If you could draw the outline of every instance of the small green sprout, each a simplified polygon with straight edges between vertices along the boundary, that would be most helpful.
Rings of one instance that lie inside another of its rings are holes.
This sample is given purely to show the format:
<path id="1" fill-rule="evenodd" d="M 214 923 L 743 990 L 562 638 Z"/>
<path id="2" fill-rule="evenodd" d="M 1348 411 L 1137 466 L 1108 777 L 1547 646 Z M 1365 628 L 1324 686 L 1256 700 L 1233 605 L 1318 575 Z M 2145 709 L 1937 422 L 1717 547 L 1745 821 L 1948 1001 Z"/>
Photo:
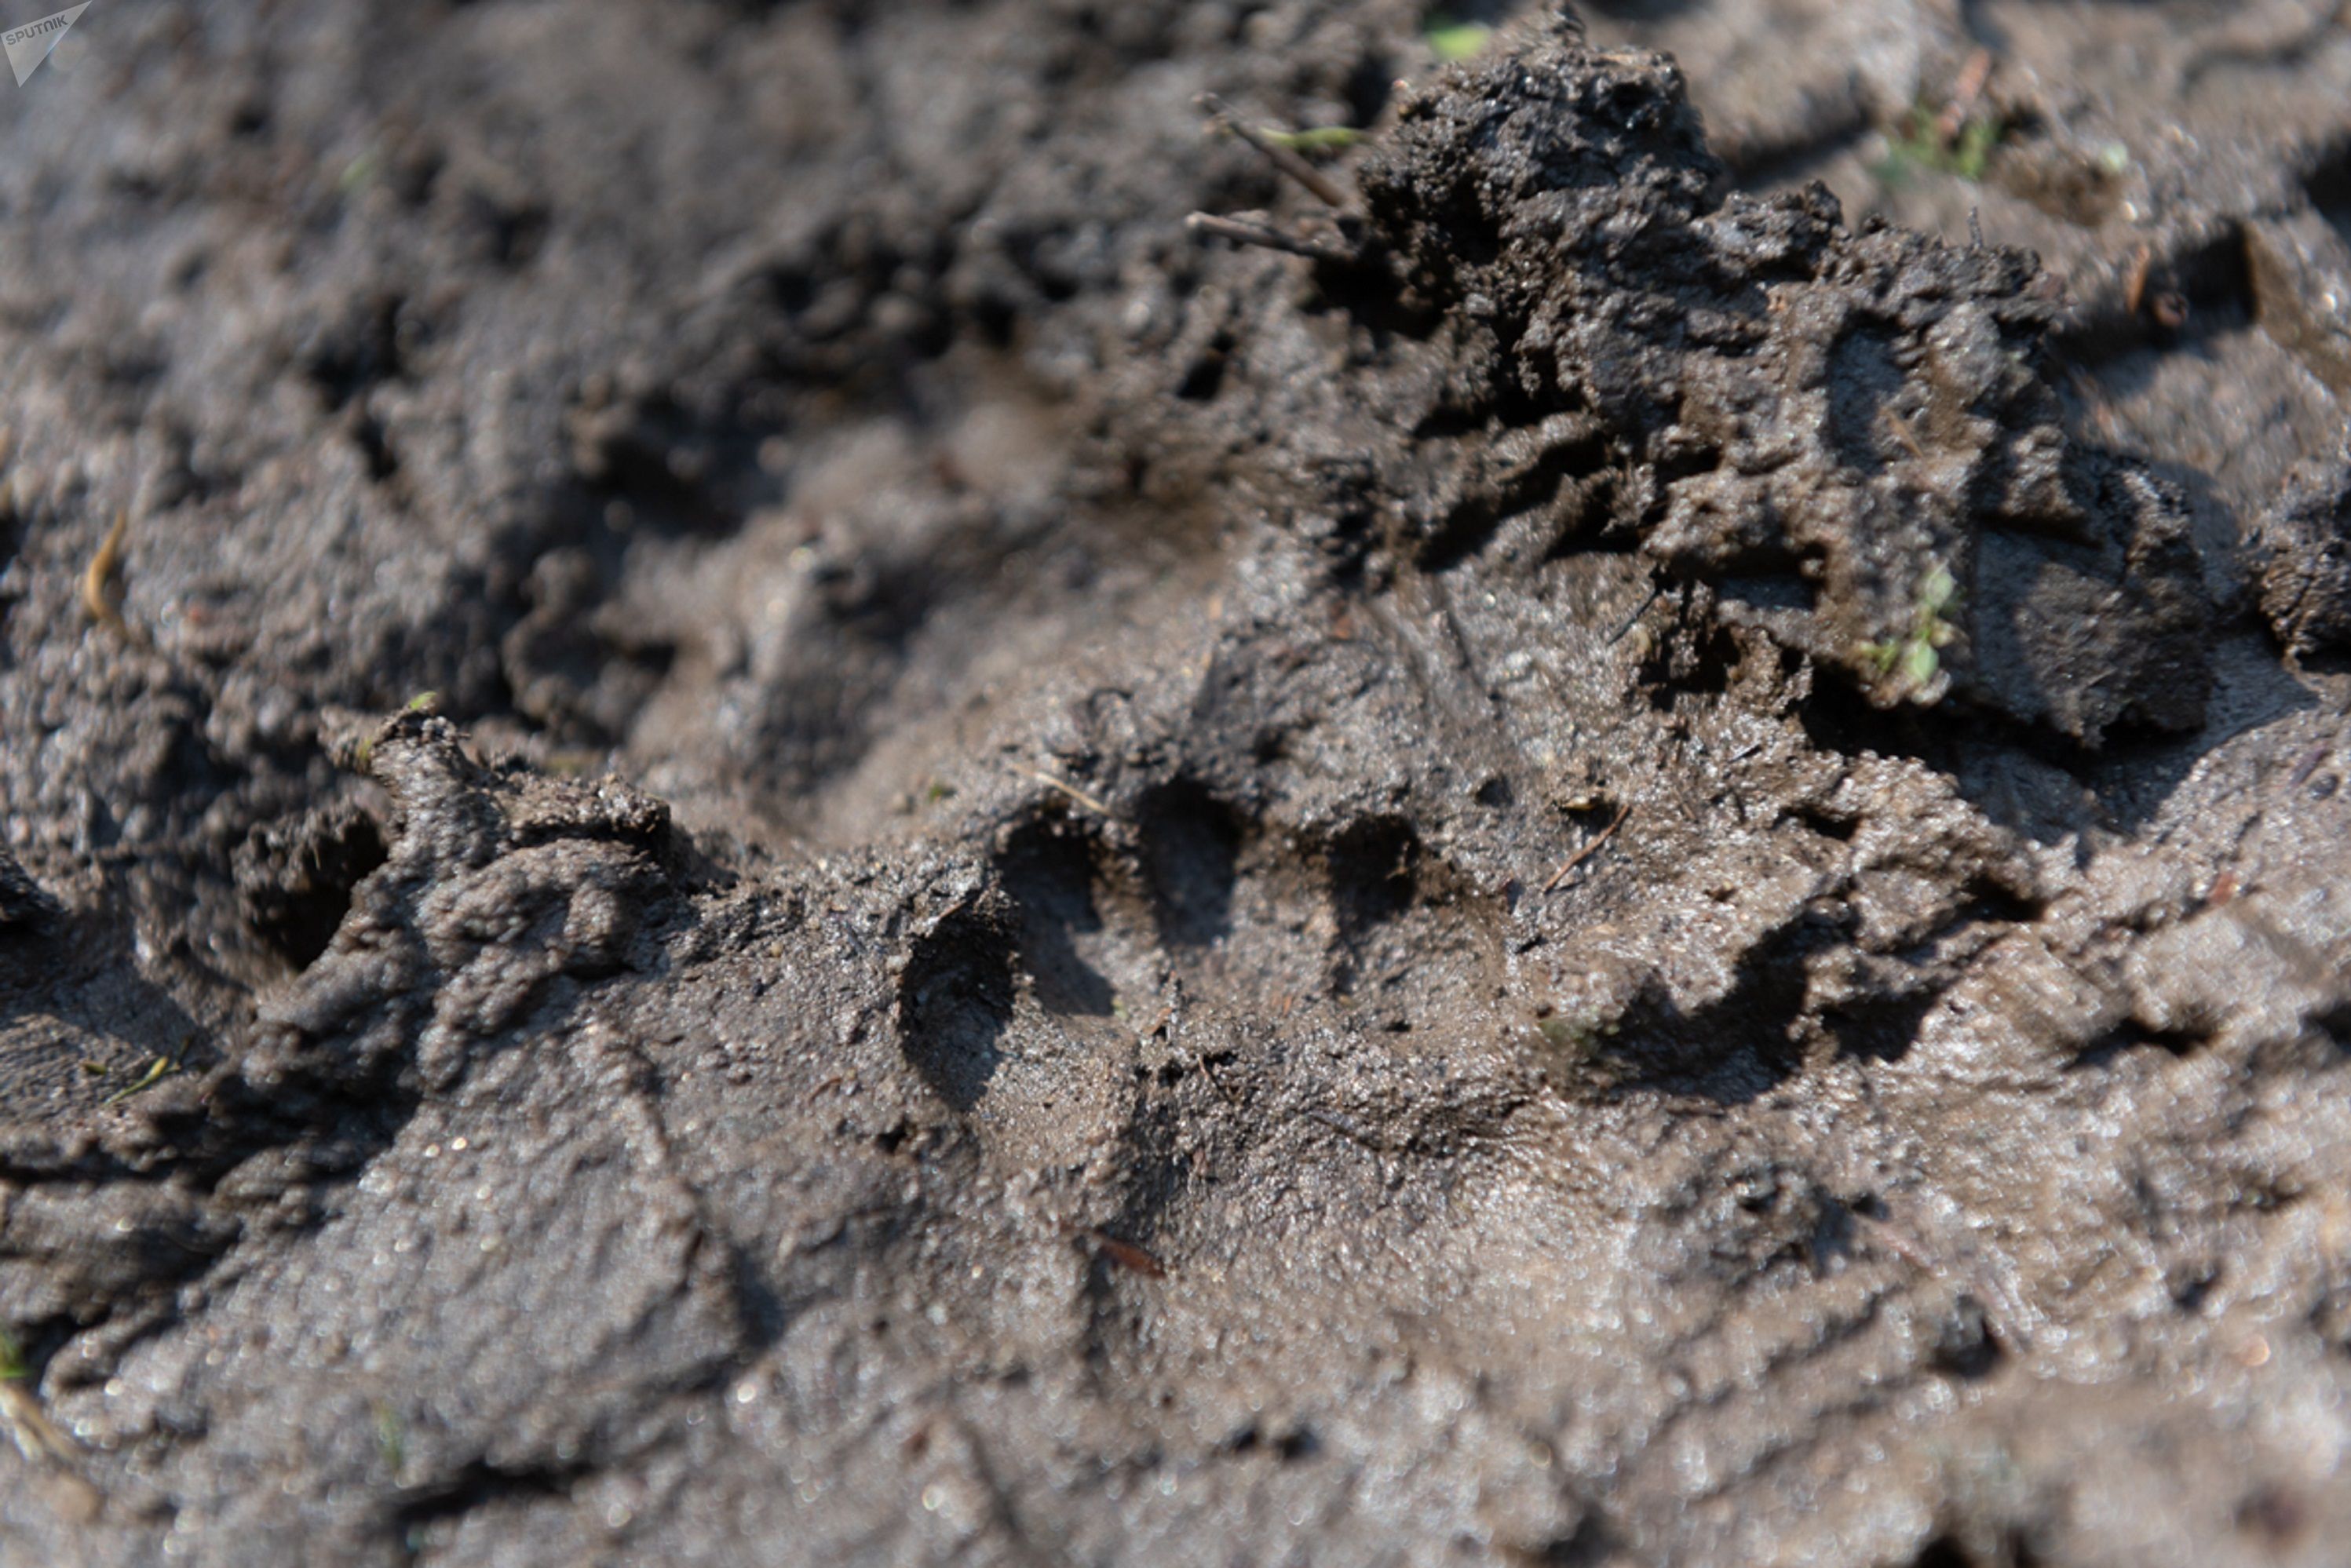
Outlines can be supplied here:
<path id="1" fill-rule="evenodd" d="M 177 1051 L 170 1056 L 158 1055 L 151 1062 L 141 1077 L 101 1101 L 101 1105 L 111 1105 L 139 1093 L 183 1070 L 188 1051 L 195 1042 L 196 1036 L 193 1032 L 183 1038 Z"/>
<path id="2" fill-rule="evenodd" d="M 427 716 L 437 714 L 442 697 L 437 691 L 428 689 L 415 694 L 403 705 L 402 713 Z M 363 772 L 371 771 L 375 737 L 371 736 L 360 741 L 357 748 L 356 758 L 359 769 Z"/>
<path id="3" fill-rule="evenodd" d="M 1970 183 L 1980 183 L 1988 170 L 1991 155 L 2004 137 L 2008 126 L 1995 114 L 1970 115 L 1947 141 L 1939 114 L 1923 103 L 1911 109 L 1897 134 L 1889 139 L 1887 156 L 1873 171 L 1885 184 L 1900 185 L 1919 170 L 1956 176 Z"/>
<path id="4" fill-rule="evenodd" d="M 2004 135 L 2004 128 L 1997 119 L 1986 117 L 1970 119 L 1964 125 L 1951 152 L 1950 170 L 1970 183 L 1980 183 L 1984 176 L 1991 154 Z"/>
<path id="5" fill-rule="evenodd" d="M 0 1383 L 19 1384 L 29 1381 L 32 1370 L 29 1360 L 14 1333 L 0 1329 Z"/>
<path id="6" fill-rule="evenodd" d="M 397 1485 L 404 1469 L 407 1453 L 407 1429 L 403 1416 L 388 1402 L 379 1400 L 372 1406 L 375 1440 L 379 1454 Z"/>
<path id="7" fill-rule="evenodd" d="M 1491 40 L 1494 28 L 1484 23 L 1458 21 L 1442 11 L 1431 14 L 1424 24 L 1423 36 L 1432 50 L 1440 60 L 1449 64 L 1468 60 L 1482 53 Z"/>
<path id="8" fill-rule="evenodd" d="M 382 160 L 378 151 L 371 147 L 354 156 L 343 169 L 337 182 L 338 193 L 347 197 L 363 190 L 376 180 L 381 169 Z"/>
<path id="9" fill-rule="evenodd" d="M 1293 131 L 1286 131 L 1260 127 L 1260 134 L 1269 141 L 1290 150 L 1301 152 L 1343 151 L 1353 147 L 1363 140 L 1363 132 L 1353 128 L 1342 126 L 1329 126 Z"/>
<path id="10" fill-rule="evenodd" d="M 1618 1023 L 1594 1011 L 1582 1012 L 1573 1017 L 1544 1009 L 1537 1019 L 1536 1028 L 1550 1045 L 1574 1057 L 1587 1056 L 1599 1050 L 1605 1040 L 1614 1038 L 1618 1032 Z"/>
<path id="11" fill-rule="evenodd" d="M 179 1063 L 169 1057 L 159 1055 L 153 1059 L 144 1074 L 138 1080 L 105 1098 L 100 1104 L 111 1105 L 136 1095 L 178 1071 Z"/>
<path id="12" fill-rule="evenodd" d="M 1959 631 L 1943 614 L 1959 601 L 1957 582 L 1949 569 L 1938 563 L 1922 578 L 1914 604 L 1910 629 L 1897 641 L 1863 643 L 1859 651 L 1880 680 L 1898 676 L 1902 694 L 1930 704 L 1935 698 L 1926 695 L 1940 670 L 1940 650 L 1956 639 Z"/>

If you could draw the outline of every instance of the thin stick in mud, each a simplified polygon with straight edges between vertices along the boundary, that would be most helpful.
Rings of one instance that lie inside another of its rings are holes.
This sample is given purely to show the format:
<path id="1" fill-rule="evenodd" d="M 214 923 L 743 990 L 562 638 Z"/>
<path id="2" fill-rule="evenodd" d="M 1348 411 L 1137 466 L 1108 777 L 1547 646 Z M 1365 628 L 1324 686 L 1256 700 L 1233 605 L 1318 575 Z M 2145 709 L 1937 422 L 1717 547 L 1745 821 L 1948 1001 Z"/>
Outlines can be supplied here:
<path id="1" fill-rule="evenodd" d="M 1541 893 L 1548 894 L 1556 890 L 1576 868 L 1588 860 L 1605 845 L 1629 816 L 1633 808 L 1629 801 L 1621 809 L 1616 816 L 1593 840 L 1570 857 L 1543 886 Z"/>
<path id="2" fill-rule="evenodd" d="M 1110 806 L 1094 796 L 1050 774 L 1016 762 L 1008 764 L 1011 770 L 1036 782 L 1048 787 L 1107 819 L 1115 819 L 1116 813 Z"/>
<path id="3" fill-rule="evenodd" d="M 1076 1232 L 1077 1236 L 1091 1243 L 1102 1257 L 1119 1267 L 1148 1278 L 1164 1278 L 1169 1273 L 1165 1264 L 1153 1253 L 1140 1246 L 1114 1237 L 1098 1228 L 1087 1228 Z"/>
<path id="4" fill-rule="evenodd" d="M 1291 149 L 1272 141 L 1245 122 L 1214 94 L 1202 94 L 1195 103 L 1210 116 L 1212 122 L 1232 132 L 1268 159 L 1280 172 L 1294 181 L 1326 205 L 1343 212 L 1353 206 L 1348 193 Z"/>
<path id="5" fill-rule="evenodd" d="M 1272 249 L 1316 260 L 1341 264 L 1356 259 L 1352 252 L 1290 235 L 1263 223 L 1196 212 L 1187 218 L 1187 226 L 1196 233 L 1214 235 L 1242 245 Z"/>

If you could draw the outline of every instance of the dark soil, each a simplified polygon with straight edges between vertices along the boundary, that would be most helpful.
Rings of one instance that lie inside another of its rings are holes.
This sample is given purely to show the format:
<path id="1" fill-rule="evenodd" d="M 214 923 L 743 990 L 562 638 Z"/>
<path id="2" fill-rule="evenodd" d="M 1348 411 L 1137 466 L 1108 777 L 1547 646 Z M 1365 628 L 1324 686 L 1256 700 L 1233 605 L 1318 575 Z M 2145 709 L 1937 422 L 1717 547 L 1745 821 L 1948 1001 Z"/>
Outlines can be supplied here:
<path id="1" fill-rule="evenodd" d="M 0 105 L 0 1562 L 36 1563 L 2335 1563 L 2351 1524 L 2351 26 L 2323 5 L 1709 2 L 1461 10 L 1499 30 L 1454 68 L 1405 1 L 113 5 Z M 1195 107 L 1211 90 L 1252 124 L 1360 131 L 1309 152 L 1349 200 L 1328 211 Z M 1271 227 L 1300 255 L 1187 230 L 1194 211 Z"/>

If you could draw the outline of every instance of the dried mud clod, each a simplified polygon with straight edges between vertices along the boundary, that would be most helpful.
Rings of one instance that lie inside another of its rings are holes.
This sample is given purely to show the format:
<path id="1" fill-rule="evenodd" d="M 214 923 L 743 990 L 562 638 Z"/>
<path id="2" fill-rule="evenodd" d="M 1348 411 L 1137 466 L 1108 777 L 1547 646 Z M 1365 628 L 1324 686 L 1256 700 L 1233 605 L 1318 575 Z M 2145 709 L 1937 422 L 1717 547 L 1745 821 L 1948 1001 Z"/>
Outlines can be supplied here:
<path id="1" fill-rule="evenodd" d="M 648 906 L 659 901 L 681 856 L 664 805 L 616 781 L 578 786 L 475 761 L 450 723 L 413 706 L 345 750 L 390 790 L 395 806 L 388 856 L 347 894 L 348 910 L 313 963 L 264 1012 L 277 1032 L 254 1060 L 253 1074 L 263 1080 L 294 1070 L 353 1088 L 385 1071 L 445 1087 L 476 1050 L 543 1006 L 632 964 Z M 252 858 L 264 912 L 304 882 L 301 864 L 334 852 L 299 841 L 292 852 Z M 340 857 L 351 871 L 367 851 L 346 837 Z M 293 870 L 272 880 L 263 873 L 274 857 L 293 860 Z"/>
<path id="2" fill-rule="evenodd" d="M 0 934 L 37 933 L 46 927 L 57 915 L 57 904 L 24 870 L 7 851 L 0 848 Z"/>
<path id="3" fill-rule="evenodd" d="M 1505 520 L 1532 511 L 1547 516 L 1551 552 L 1627 541 L 1677 579 L 1709 585 L 1723 619 L 1754 625 L 1884 706 L 1955 697 L 2094 748 L 2116 727 L 2179 732 L 2199 724 L 2210 678 L 2202 648 L 2208 612 L 2181 498 L 2140 465 L 2069 441 L 2043 359 L 2063 290 L 2025 255 L 1980 246 L 1959 247 L 1879 225 L 1850 232 L 1820 186 L 1769 197 L 1720 193 L 1724 181 L 1675 67 L 1660 56 L 1593 50 L 1565 27 L 1406 98 L 1360 175 L 1369 229 L 1364 262 L 1332 280 L 1352 308 L 1408 342 L 1416 372 L 1355 389 L 1417 438 L 1381 461 L 1392 510 L 1425 564 L 1443 565 L 1481 548 Z"/>
<path id="4" fill-rule="evenodd" d="M 2261 608 L 2282 643 L 2296 656 L 2351 649 L 2351 448 L 2328 462 L 2308 465 L 2291 481 L 2262 521 L 2256 542 L 2266 558 L 2261 578 Z"/>

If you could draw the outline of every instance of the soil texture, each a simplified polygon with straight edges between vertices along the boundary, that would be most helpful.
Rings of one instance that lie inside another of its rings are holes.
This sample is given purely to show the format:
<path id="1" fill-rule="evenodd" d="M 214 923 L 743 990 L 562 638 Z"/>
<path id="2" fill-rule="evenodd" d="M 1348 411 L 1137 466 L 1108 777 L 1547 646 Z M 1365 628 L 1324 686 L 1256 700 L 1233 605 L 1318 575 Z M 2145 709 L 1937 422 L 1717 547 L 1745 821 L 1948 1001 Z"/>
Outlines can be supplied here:
<path id="1" fill-rule="evenodd" d="M 1405 0 L 111 2 L 0 107 L 0 1561 L 66 1564 L 1428 1563 L 2331 1564 L 2351 1534 L 2351 16 L 2326 3 L 1684 0 L 1426 9 Z"/>

